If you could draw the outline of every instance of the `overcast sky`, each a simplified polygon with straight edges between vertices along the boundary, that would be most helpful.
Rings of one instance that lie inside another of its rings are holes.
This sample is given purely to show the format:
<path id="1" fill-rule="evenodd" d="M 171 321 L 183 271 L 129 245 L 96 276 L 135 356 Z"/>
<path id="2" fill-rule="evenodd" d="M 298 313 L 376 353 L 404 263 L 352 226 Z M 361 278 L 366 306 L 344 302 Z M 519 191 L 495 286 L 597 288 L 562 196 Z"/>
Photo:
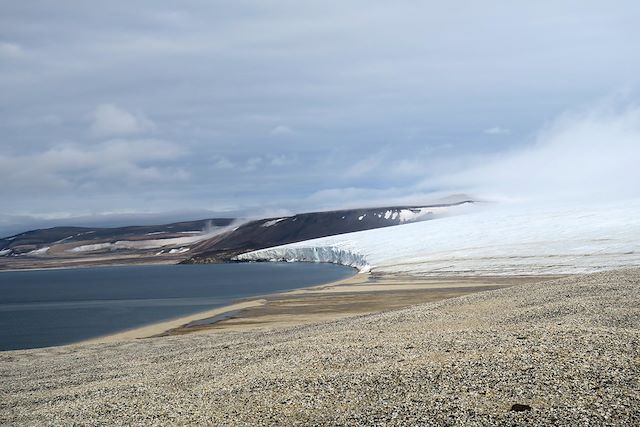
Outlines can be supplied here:
<path id="1" fill-rule="evenodd" d="M 574 192 L 587 172 L 594 185 L 606 175 L 627 181 L 625 196 L 636 191 L 629 182 L 638 159 L 640 116 L 637 106 L 640 77 L 640 3 L 636 1 L 461 2 L 377 1 L 141 1 L 137 2 L 0 1 L 0 232 L 34 217 L 47 218 L 169 212 L 279 212 L 426 200 L 430 193 L 476 192 L 495 197 L 516 197 L 519 185 L 541 193 L 567 172 L 555 164 L 550 175 L 522 179 L 523 171 L 544 169 L 550 157 L 572 162 L 567 190 Z M 601 170 L 598 163 L 613 137 L 617 155 Z M 580 156 L 585 143 L 590 144 L 585 169 Z"/>

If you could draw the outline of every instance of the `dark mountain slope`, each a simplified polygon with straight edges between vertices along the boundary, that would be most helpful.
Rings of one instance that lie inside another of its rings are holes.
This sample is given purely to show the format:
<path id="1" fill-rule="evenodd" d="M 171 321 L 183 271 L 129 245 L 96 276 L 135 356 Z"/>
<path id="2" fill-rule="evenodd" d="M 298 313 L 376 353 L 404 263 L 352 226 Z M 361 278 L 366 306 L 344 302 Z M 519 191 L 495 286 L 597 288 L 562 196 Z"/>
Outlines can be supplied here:
<path id="1" fill-rule="evenodd" d="M 456 203 L 438 204 L 426 206 L 418 206 L 367 208 L 322 212 L 305 213 L 287 217 L 263 219 L 249 222 L 231 231 L 199 243 L 191 251 L 193 255 L 186 263 L 226 262 L 236 255 L 249 251 L 333 235 L 397 225 L 404 223 L 433 219 L 439 215 L 444 214 L 453 207 L 474 202 L 470 200 L 464 200 Z"/>
<path id="2" fill-rule="evenodd" d="M 158 225 L 117 227 L 113 228 L 69 227 L 56 227 L 29 231 L 5 238 L 0 239 L 0 250 L 11 249 L 13 253 L 20 253 L 44 246 L 63 243 L 126 240 L 132 240 L 156 236 L 160 238 L 167 237 L 177 233 L 182 233 L 194 231 L 201 231 L 213 227 L 224 227 L 229 225 L 235 220 L 228 218 L 217 218 Z"/>

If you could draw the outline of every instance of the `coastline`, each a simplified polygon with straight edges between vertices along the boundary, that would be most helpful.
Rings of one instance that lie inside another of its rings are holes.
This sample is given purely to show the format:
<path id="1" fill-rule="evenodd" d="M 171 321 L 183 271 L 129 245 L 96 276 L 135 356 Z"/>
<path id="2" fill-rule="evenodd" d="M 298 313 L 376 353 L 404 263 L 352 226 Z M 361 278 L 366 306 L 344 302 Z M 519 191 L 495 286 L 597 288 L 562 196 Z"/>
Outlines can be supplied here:
<path id="1" fill-rule="evenodd" d="M 318 324 L 367 315 L 392 311 L 427 303 L 432 303 L 473 294 L 558 278 L 557 276 L 516 276 L 502 277 L 472 276 L 426 277 L 403 276 L 384 274 L 359 273 L 352 277 L 333 283 L 308 288 L 296 289 L 266 297 L 264 304 L 244 309 L 229 317 L 210 324 L 191 327 L 182 327 L 167 331 L 166 335 L 179 335 L 197 333 L 255 332 L 277 331 L 287 328 Z"/>
<path id="2" fill-rule="evenodd" d="M 213 318 L 223 319 L 229 313 L 235 313 L 249 308 L 258 306 L 265 303 L 264 298 L 293 289 L 297 291 L 305 289 L 309 286 L 315 288 L 329 285 L 352 277 L 357 274 L 357 269 L 340 267 L 335 273 L 316 277 L 304 275 L 279 285 L 280 280 L 264 279 L 267 283 L 262 283 L 261 275 L 253 278 L 254 286 L 243 291 L 233 292 L 230 296 L 214 299 L 210 303 L 201 302 L 192 313 L 188 311 L 171 315 L 172 312 L 162 312 L 159 316 L 162 320 L 151 320 L 152 323 L 121 322 L 124 327 L 91 334 L 91 330 L 84 336 L 73 341 L 59 344 L 49 343 L 45 347 L 37 346 L 33 348 L 58 347 L 69 345 L 77 345 L 127 341 L 164 335 L 168 331 L 182 327 L 194 322 L 199 322 Z M 116 268 L 116 265 L 95 267 L 87 265 L 82 268 L 89 268 L 97 274 L 100 268 Z M 62 267 L 55 270 L 73 271 L 77 268 Z M 146 263 L 137 267 L 156 267 L 159 265 Z M 42 272 L 47 270 L 32 269 L 31 272 L 36 271 Z M 135 267 L 130 264 L 122 268 Z M 187 273 L 177 273 L 181 277 Z M 273 286 L 269 286 L 268 282 L 273 282 Z M 200 265 L 196 270 L 203 270 Z M 186 265 L 185 270 L 190 269 Z"/>
<path id="3" fill-rule="evenodd" d="M 537 281 L 399 309 L 305 325 L 242 332 L 202 333 L 145 340 L 0 352 L 0 392 L 6 397 L 0 403 L 0 424 L 40 425 L 45 424 L 118 424 L 265 425 L 313 424 L 320 425 L 449 425 L 549 425 L 553 424 L 634 425 L 640 420 L 639 401 L 640 348 L 634 344 L 640 342 L 640 268 Z M 362 293 L 337 293 L 340 297 L 366 295 Z M 385 291 L 368 293 L 385 297 Z M 267 304 L 245 310 L 262 310 Z M 395 277 L 396 285 L 407 279 Z M 431 280 L 430 287 L 443 286 Z M 472 277 L 461 281 L 473 284 Z"/>
<path id="4" fill-rule="evenodd" d="M 331 321 L 359 315 L 378 313 L 423 303 L 434 302 L 478 292 L 559 277 L 555 276 L 437 276 L 420 277 L 359 272 L 354 268 L 354 274 L 344 279 L 308 287 L 301 287 L 285 291 L 247 297 L 231 301 L 227 304 L 194 313 L 75 342 L 65 345 L 76 345 L 123 342 L 165 336 L 227 331 L 244 332 L 258 329 L 265 330 Z M 100 268 L 130 266 L 134 264 L 63 266 L 53 269 Z M 139 266 L 170 265 L 174 262 L 160 262 L 135 264 Z M 19 271 L 43 271 L 51 268 L 33 268 Z"/>
<path id="5" fill-rule="evenodd" d="M 185 316 L 119 332 L 70 344 L 70 345 L 81 344 L 87 344 L 110 343 L 155 337 L 171 330 L 192 322 L 224 314 L 230 312 L 257 306 L 265 303 L 266 299 L 252 299 L 248 301 L 239 302 L 205 311 L 200 312 Z"/>
<path id="6" fill-rule="evenodd" d="M 88 263 L 78 264 L 71 263 L 60 266 L 53 265 L 51 266 L 43 266 L 20 268 L 9 268 L 5 269 L 0 267 L 0 274 L 4 272 L 21 272 L 38 271 L 61 270 L 92 268 L 122 267 L 133 266 L 142 266 L 173 265 L 180 265 L 181 263 L 174 260 L 165 260 L 132 262 L 97 263 L 95 264 Z"/>
<path id="7" fill-rule="evenodd" d="M 233 312 L 238 312 L 245 309 L 263 305 L 267 302 L 267 298 L 272 298 L 295 292 L 304 292 L 305 290 L 318 289 L 330 286 L 336 286 L 349 281 L 361 273 L 355 273 L 354 275 L 341 280 L 313 286 L 306 288 L 301 287 L 294 290 L 240 299 L 219 307 L 151 324 L 114 333 L 69 344 L 70 345 L 85 344 L 109 343 L 149 338 L 153 338 L 165 335 L 171 331 L 178 329 L 192 322 L 201 321 L 209 318 L 216 317 Z"/>
<path id="8" fill-rule="evenodd" d="M 270 330 L 338 320 L 359 315 L 378 313 L 441 300 L 528 283 L 558 278 L 559 277 L 523 276 L 495 277 L 478 276 L 442 277 L 379 276 L 368 273 L 357 273 L 352 276 L 338 281 L 243 299 L 227 305 L 181 317 L 76 343 L 81 344 L 109 343 L 175 335 Z M 210 323 L 205 320 L 213 318 Z"/>

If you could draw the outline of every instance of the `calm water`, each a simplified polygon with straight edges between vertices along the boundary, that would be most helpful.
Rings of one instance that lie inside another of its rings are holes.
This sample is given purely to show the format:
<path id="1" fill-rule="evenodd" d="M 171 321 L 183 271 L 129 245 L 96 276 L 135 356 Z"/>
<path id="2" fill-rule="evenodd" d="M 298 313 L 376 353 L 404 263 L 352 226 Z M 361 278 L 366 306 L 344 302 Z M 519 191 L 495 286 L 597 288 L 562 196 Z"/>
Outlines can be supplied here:
<path id="1" fill-rule="evenodd" d="M 132 266 L 13 272 L 0 272 L 0 350 L 31 348 L 67 344 L 197 312 L 228 304 L 237 299 L 325 283 L 353 275 L 353 269 L 329 264 L 288 263 L 252 263 L 246 264 Z"/>

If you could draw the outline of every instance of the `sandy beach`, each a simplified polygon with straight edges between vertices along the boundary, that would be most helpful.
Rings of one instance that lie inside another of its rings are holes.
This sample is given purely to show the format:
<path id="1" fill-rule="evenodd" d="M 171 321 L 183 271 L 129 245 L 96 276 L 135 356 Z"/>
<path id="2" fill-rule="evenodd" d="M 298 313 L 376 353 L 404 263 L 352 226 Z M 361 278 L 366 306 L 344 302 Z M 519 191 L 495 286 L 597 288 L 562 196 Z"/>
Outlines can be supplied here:
<path id="1" fill-rule="evenodd" d="M 345 318 L 357 315 L 368 314 L 401 308 L 420 303 L 431 302 L 533 281 L 540 281 L 539 277 L 514 276 L 510 277 L 474 277 L 420 278 L 389 275 L 371 275 L 367 273 L 360 273 L 346 279 L 331 283 L 243 300 L 229 305 L 118 333 L 85 341 L 85 343 L 117 342 L 159 336 L 207 332 L 244 331 L 302 325 Z M 212 323 L 207 323 L 205 319 L 212 319 Z M 192 321 L 199 323 L 191 326 Z"/>
<path id="2" fill-rule="evenodd" d="M 305 325 L 238 331 L 204 331 L 194 334 L 97 344 L 88 344 L 0 353 L 1 386 L 0 423 L 10 425 L 131 425 L 203 424 L 216 425 L 633 425 L 640 423 L 640 269 L 568 277 L 539 283 L 528 281 L 515 286 L 414 305 L 404 308 Z M 246 308 L 256 310 L 266 305 Z"/>
<path id="3" fill-rule="evenodd" d="M 156 336 L 180 327 L 194 321 L 219 316 L 225 313 L 246 309 L 264 304 L 267 301 L 263 299 L 256 299 L 226 306 L 206 311 L 200 312 L 170 320 L 132 329 L 114 334 L 83 341 L 82 344 L 103 343 L 125 341 Z"/>

